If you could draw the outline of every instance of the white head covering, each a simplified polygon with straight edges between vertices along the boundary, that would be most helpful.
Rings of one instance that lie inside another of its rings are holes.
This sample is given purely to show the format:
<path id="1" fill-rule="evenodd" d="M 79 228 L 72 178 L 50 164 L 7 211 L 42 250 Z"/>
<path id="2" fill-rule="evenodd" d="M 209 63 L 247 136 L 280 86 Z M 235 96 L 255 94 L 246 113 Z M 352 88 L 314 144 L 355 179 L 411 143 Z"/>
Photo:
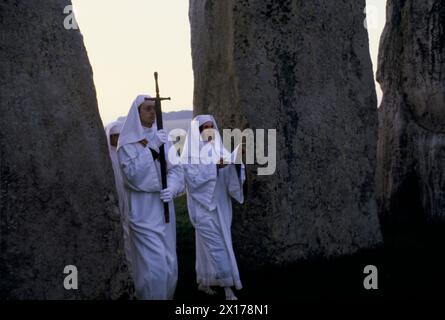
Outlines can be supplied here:
<path id="1" fill-rule="evenodd" d="M 105 126 L 105 130 L 107 139 L 108 146 L 110 146 L 110 135 L 115 134 L 120 134 L 122 127 L 125 121 L 126 117 L 119 117 L 118 119 L 112 122 Z"/>
<path id="2" fill-rule="evenodd" d="M 214 164 L 218 163 L 221 157 L 227 160 L 230 160 L 230 153 L 224 148 L 223 144 L 216 121 L 212 115 L 197 115 L 192 121 L 187 133 L 182 154 L 181 155 L 181 161 L 185 164 L 196 164 L 203 163 L 207 164 L 212 163 Z M 214 138 L 211 142 L 204 141 L 200 132 L 199 127 L 207 122 L 212 122 L 214 127 Z M 203 150 L 204 147 L 207 150 Z"/>
<path id="3" fill-rule="evenodd" d="M 194 118 L 199 124 L 199 126 L 203 125 L 205 123 L 209 122 L 213 122 L 213 123 L 216 128 L 216 123 L 213 116 L 211 115 L 199 115 Z"/>
<path id="4" fill-rule="evenodd" d="M 138 142 L 144 139 L 144 129 L 141 123 L 138 108 L 145 100 L 145 98 L 152 98 L 148 95 L 138 95 L 133 102 L 122 128 L 119 139 L 118 145 L 118 149 L 122 146 L 128 144 Z M 155 131 L 157 130 L 156 121 L 151 128 Z"/>

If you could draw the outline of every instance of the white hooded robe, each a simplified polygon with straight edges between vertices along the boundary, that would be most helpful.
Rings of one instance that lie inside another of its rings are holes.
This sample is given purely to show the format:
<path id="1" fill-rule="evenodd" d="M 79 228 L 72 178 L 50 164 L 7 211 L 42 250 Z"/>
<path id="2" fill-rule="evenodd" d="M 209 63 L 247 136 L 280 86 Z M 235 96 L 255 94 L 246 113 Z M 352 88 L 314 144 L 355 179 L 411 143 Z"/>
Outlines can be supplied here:
<path id="1" fill-rule="evenodd" d="M 143 103 L 146 96 L 140 95 L 134 101 L 121 132 L 118 147 L 118 155 L 120 166 L 128 192 L 130 243 L 132 255 L 133 274 L 137 299 L 145 299 L 157 300 L 172 299 L 175 291 L 177 280 L 176 232 L 174 205 L 173 201 L 169 202 L 170 222 L 165 224 L 163 203 L 160 197 L 161 185 L 160 164 L 158 160 L 154 160 L 150 148 L 159 152 L 159 148 L 154 144 L 156 128 L 155 124 L 150 128 L 142 127 L 137 107 Z M 181 165 L 174 165 L 168 161 L 167 152 L 172 145 L 168 142 L 165 146 L 167 165 L 167 175 L 168 187 L 172 189 L 174 197 L 183 191 L 184 185 Z M 144 139 L 148 139 L 148 146 L 144 147 L 139 141 Z"/>
<path id="2" fill-rule="evenodd" d="M 192 134 L 192 129 L 189 129 L 185 142 L 182 158 L 186 185 L 188 209 L 191 222 L 195 229 L 196 241 L 196 263 L 197 283 L 206 286 L 216 286 L 242 288 L 236 260 L 234 253 L 231 234 L 232 208 L 231 197 L 243 204 L 244 198 L 242 186 L 245 180 L 244 164 L 239 175 L 234 164 L 230 164 L 223 168 L 217 169 L 216 164 L 192 164 L 191 139 L 198 140 L 194 144 L 201 150 L 209 142 L 203 142 L 200 135 Z M 224 155 L 229 153 L 223 148 L 215 120 L 212 116 L 202 115 L 196 117 L 192 122 L 192 128 L 194 123 L 199 126 L 208 121 L 212 121 L 214 125 L 216 138 L 214 143 L 219 145 Z"/>

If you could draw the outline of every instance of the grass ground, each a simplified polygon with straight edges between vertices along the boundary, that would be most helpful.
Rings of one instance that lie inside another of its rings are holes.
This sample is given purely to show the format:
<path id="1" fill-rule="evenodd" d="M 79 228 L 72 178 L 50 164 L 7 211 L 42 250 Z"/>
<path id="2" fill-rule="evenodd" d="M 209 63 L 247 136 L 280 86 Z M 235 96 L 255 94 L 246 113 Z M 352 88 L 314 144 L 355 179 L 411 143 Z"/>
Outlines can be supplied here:
<path id="1" fill-rule="evenodd" d="M 443 246 L 445 242 L 445 227 L 411 236 L 409 241 L 403 239 L 396 242 L 387 239 L 386 246 L 373 250 L 364 251 L 356 255 L 327 260 L 304 262 L 284 268 L 271 268 L 259 270 L 253 270 L 246 266 L 239 264 L 241 278 L 244 288 L 236 293 L 241 301 L 252 300 L 297 300 L 342 299 L 368 301 L 403 299 L 414 299 L 445 298 L 445 267 Z M 177 218 L 177 247 L 179 274 L 175 299 L 184 301 L 191 300 L 208 301 L 223 300 L 224 296 L 222 290 L 218 290 L 218 295 L 211 297 L 205 295 L 197 290 L 195 268 L 194 230 L 188 218 L 185 196 L 176 199 L 175 205 Z M 365 277 L 363 270 L 366 265 L 374 265 L 378 268 L 379 290 L 364 290 L 363 281 Z M 236 242 L 234 245 L 236 255 Z"/>

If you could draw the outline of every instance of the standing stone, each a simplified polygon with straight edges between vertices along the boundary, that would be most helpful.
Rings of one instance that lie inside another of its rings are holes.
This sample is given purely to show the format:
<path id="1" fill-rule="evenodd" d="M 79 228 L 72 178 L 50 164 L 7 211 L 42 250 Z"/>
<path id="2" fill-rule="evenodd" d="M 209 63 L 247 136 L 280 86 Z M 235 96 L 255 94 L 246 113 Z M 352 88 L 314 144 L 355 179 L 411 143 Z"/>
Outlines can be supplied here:
<path id="1" fill-rule="evenodd" d="M 420 227 L 430 222 L 434 223 L 445 220 L 445 2 L 441 0 L 407 0 L 405 1 L 389 1 L 387 8 L 387 22 L 382 36 L 379 57 L 378 79 L 385 94 L 379 112 L 379 132 L 377 185 L 379 209 L 383 224 L 389 231 L 413 231 L 411 235 L 420 240 Z"/>
<path id="2" fill-rule="evenodd" d="M 1 193 L 0 210 L 0 299 L 113 299 L 128 295 L 129 277 L 124 263 L 120 225 L 112 170 L 108 155 L 104 131 L 98 111 L 92 72 L 79 30 L 65 30 L 64 25 L 64 8 L 72 3 L 64 0 L 37 1 L 5 0 L 0 3 L 0 112 L 0 189 Z M 68 290 L 64 289 L 64 267 L 72 264 L 78 269 L 78 290 Z"/>
<path id="3" fill-rule="evenodd" d="M 256 166 L 249 166 L 249 197 L 246 204 L 234 212 L 234 246 L 242 262 L 253 262 L 249 266 L 281 265 L 312 257 L 331 257 L 354 253 L 361 249 L 373 247 L 381 243 L 381 239 L 374 188 L 374 177 L 376 162 L 377 122 L 377 106 L 364 12 L 365 0 L 330 1 L 218 0 L 191 0 L 189 13 L 191 25 L 193 65 L 195 80 L 194 113 L 214 113 L 220 128 L 277 129 L 277 171 L 272 176 L 256 176 Z"/>

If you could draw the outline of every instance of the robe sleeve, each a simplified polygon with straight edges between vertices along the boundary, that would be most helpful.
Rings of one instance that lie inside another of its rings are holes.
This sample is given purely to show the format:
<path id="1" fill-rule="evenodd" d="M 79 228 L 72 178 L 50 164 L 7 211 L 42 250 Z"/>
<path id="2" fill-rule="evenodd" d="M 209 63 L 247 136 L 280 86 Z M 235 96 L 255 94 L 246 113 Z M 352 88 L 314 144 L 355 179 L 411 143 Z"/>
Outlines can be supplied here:
<path id="1" fill-rule="evenodd" d="M 130 188 L 137 191 L 152 192 L 158 192 L 161 190 L 161 186 L 156 166 L 151 153 L 148 147 L 144 147 L 135 143 L 122 146 L 118 151 L 119 162 L 122 174 L 127 185 Z"/>
<path id="2" fill-rule="evenodd" d="M 242 163 L 239 174 L 235 165 L 231 164 L 226 168 L 225 177 L 225 181 L 228 191 L 232 198 L 233 198 L 238 202 L 242 204 L 244 201 L 244 196 L 243 185 L 246 179 L 245 167 Z"/>
<path id="3" fill-rule="evenodd" d="M 183 167 L 179 163 L 179 159 L 177 158 L 176 165 L 172 163 L 169 158 L 170 154 L 166 152 L 167 166 L 168 170 L 167 171 L 167 183 L 168 187 L 172 190 L 174 197 L 177 197 L 185 192 L 185 187 Z M 166 151 L 175 147 L 168 143 L 169 149 L 166 149 Z"/>

